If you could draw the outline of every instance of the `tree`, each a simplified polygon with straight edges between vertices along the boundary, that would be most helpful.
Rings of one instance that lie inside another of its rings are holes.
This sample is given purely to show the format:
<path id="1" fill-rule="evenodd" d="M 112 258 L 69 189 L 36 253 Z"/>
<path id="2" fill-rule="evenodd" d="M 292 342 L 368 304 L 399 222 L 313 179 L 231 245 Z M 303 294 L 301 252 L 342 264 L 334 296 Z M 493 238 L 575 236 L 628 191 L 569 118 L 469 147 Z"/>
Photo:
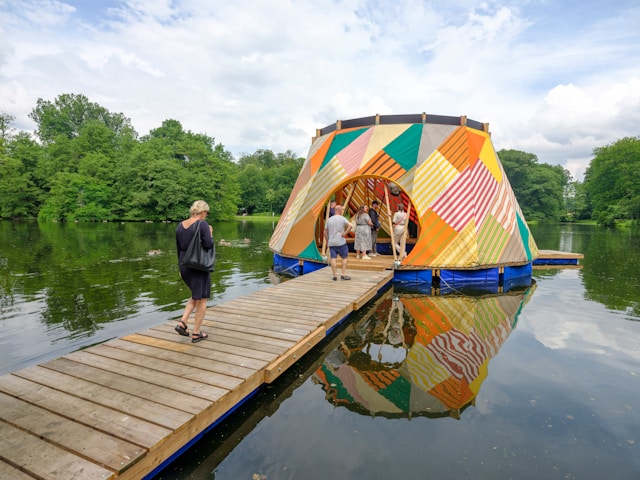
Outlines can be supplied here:
<path id="1" fill-rule="evenodd" d="M 538 158 L 533 154 L 515 150 L 500 150 L 498 155 L 523 213 L 527 219 L 534 219 L 559 220 L 564 214 L 564 189 L 570 178 L 569 172 L 558 166 L 553 166 L 546 164 L 538 164 Z"/>
<path id="2" fill-rule="evenodd" d="M 36 106 L 28 116 L 37 123 L 37 134 L 44 143 L 53 142 L 56 137 L 63 136 L 69 139 L 79 136 L 82 128 L 86 123 L 92 120 L 101 123 L 118 135 L 123 134 L 128 135 L 134 132 L 129 119 L 120 113 L 112 113 L 96 103 L 90 102 L 86 96 L 75 94 L 61 94 L 53 102 L 39 98 Z"/>
<path id="3" fill-rule="evenodd" d="M 4 144 L 11 136 L 13 129 L 11 126 L 16 117 L 9 114 L 0 112 L 0 146 L 1 148 Z"/>
<path id="4" fill-rule="evenodd" d="M 637 221 L 640 217 L 640 177 L 638 173 L 640 169 L 640 137 L 626 137 L 606 146 L 593 149 L 594 156 L 585 174 L 584 186 L 593 208 L 593 216 L 600 224 L 612 225 L 617 219 L 631 219 Z"/>

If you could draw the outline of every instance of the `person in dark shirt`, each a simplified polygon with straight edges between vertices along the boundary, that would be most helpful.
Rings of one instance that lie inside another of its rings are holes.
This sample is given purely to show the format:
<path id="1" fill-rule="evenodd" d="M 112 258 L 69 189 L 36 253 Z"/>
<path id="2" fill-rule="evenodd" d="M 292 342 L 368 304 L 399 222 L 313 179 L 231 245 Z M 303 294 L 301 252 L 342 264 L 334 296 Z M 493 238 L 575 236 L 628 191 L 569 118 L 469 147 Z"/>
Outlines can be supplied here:
<path id="1" fill-rule="evenodd" d="M 190 336 L 194 344 L 209 337 L 207 333 L 200 330 L 204 318 L 211 289 L 211 272 L 196 270 L 183 265 L 180 261 L 194 234 L 196 227 L 200 229 L 202 247 L 206 249 L 214 248 L 213 239 L 213 228 L 205 220 L 209 213 L 209 206 L 204 200 L 198 200 L 193 203 L 190 209 L 190 217 L 178 224 L 176 231 L 176 243 L 181 277 L 191 291 L 191 297 L 186 304 L 184 312 L 175 329 L 180 335 Z M 195 311 L 195 318 L 193 330 L 190 334 L 187 326 L 190 315 Z"/>
<path id="2" fill-rule="evenodd" d="M 374 257 L 378 255 L 377 250 L 377 239 L 378 231 L 380 227 L 379 216 L 377 209 L 379 204 L 375 199 L 372 203 L 368 213 L 372 223 L 371 232 L 371 251 L 370 256 Z"/>

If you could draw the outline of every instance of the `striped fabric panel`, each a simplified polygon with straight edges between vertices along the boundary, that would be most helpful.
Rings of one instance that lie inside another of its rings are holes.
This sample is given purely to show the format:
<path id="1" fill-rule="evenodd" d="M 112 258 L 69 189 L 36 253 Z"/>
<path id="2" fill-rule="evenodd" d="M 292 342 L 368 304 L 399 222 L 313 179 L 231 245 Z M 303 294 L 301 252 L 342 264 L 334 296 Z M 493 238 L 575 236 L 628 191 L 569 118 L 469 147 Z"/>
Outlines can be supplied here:
<path id="1" fill-rule="evenodd" d="M 474 397 L 474 393 L 470 390 L 469 386 L 465 381 L 451 377 L 434 387 L 429 393 L 438 399 L 450 409 L 455 409 L 460 408 L 468 402 Z"/>
<path id="2" fill-rule="evenodd" d="M 416 326 L 423 334 L 417 335 L 423 345 L 428 344 L 435 336 L 447 331 L 452 327 L 447 317 L 433 302 L 434 298 L 422 297 L 404 297 L 400 299 L 404 307 L 414 320 Z"/>
<path id="3" fill-rule="evenodd" d="M 422 229 L 414 247 L 405 261 L 413 265 L 431 266 L 433 261 L 448 245 L 454 241 L 457 236 L 457 232 L 439 217 L 435 212 L 428 210 L 421 220 Z"/>
<path id="4" fill-rule="evenodd" d="M 503 181 L 498 184 L 498 188 L 496 193 L 496 197 L 492 206 L 490 213 L 500 224 L 508 234 L 513 234 L 516 226 L 516 213 L 513 207 L 515 198 L 511 192 L 508 182 Z"/>
<path id="5" fill-rule="evenodd" d="M 404 132 L 412 125 L 408 124 L 397 124 L 393 125 L 379 125 L 371 128 L 373 129 L 364 157 L 363 162 L 367 163 L 370 158 L 376 155 L 397 138 L 404 134 Z"/>
<path id="6" fill-rule="evenodd" d="M 481 161 L 476 163 L 474 168 L 464 170 L 433 204 L 432 209 L 457 231 L 462 230 L 473 217 L 481 219 L 485 215 L 496 188 L 496 183 L 494 178 Z"/>
<path id="7" fill-rule="evenodd" d="M 463 231 L 458 233 L 441 253 L 432 261 L 432 265 L 438 267 L 443 268 L 459 266 L 464 267 L 473 267 L 479 265 L 479 254 L 475 231 L 475 224 L 472 220 Z"/>
<path id="8" fill-rule="evenodd" d="M 400 375 L 397 370 L 382 370 L 378 371 L 366 370 L 355 370 L 370 386 L 376 390 L 380 390 L 387 387 L 397 379 Z"/>
<path id="9" fill-rule="evenodd" d="M 374 129 L 370 128 L 337 154 L 336 157 L 348 174 L 352 175 L 360 169 L 366 149 Z"/>
<path id="10" fill-rule="evenodd" d="M 478 161 L 472 169 L 474 173 L 472 183 L 472 190 L 474 193 L 474 206 L 475 222 L 477 226 L 481 225 L 489 210 L 493 202 L 498 185 L 492 173 L 488 170 L 483 162 Z"/>
<path id="11" fill-rule="evenodd" d="M 418 167 L 415 172 L 412 199 L 417 208 L 421 212 L 425 212 L 431 205 L 434 199 L 453 182 L 455 178 L 459 175 L 459 171 L 452 166 L 442 155 L 439 151 L 434 151 L 429 158 Z"/>
<path id="12" fill-rule="evenodd" d="M 453 328 L 468 334 L 474 329 L 474 313 L 476 309 L 477 299 L 470 297 L 460 297 L 450 298 L 446 296 L 433 297 L 433 301 L 449 320 Z"/>
<path id="13" fill-rule="evenodd" d="M 440 363 L 445 366 L 451 375 L 456 378 L 466 380 L 467 383 L 471 383 L 479 374 L 479 368 L 488 354 L 478 336 L 472 332 L 469 336 L 455 329 L 453 329 L 448 332 L 437 337 L 426 347 L 438 361 Z"/>
<path id="14" fill-rule="evenodd" d="M 478 240 L 479 260 L 480 264 L 486 265 L 490 265 L 498 263 L 502 253 L 509 239 L 509 234 L 498 221 L 497 222 L 492 214 L 488 215 L 478 233 Z"/>
<path id="15" fill-rule="evenodd" d="M 479 300 L 475 312 L 475 330 L 480 337 L 484 338 L 488 337 L 500 322 L 506 317 L 506 313 L 502 310 L 501 305 L 497 302 L 495 298 L 484 298 Z"/>
<path id="16" fill-rule="evenodd" d="M 411 381 L 423 391 L 428 392 L 439 384 L 447 380 L 450 376 L 449 372 L 434 358 L 430 351 L 421 344 L 414 344 L 407 355 L 406 364 L 410 375 Z"/>
<path id="17" fill-rule="evenodd" d="M 313 209 L 318 213 L 324 209 L 329 193 L 339 184 L 347 180 L 348 176 L 340 163 L 335 158 L 311 180 L 308 194 L 299 210 L 298 216 L 303 216 Z"/>
<path id="18" fill-rule="evenodd" d="M 293 201 L 283 213 L 274 231 L 270 240 L 269 247 L 275 251 L 282 253 L 282 247 L 286 239 L 294 225 L 294 221 L 297 217 L 310 189 L 311 183 L 309 182 L 301 189 L 295 197 L 290 197 Z"/>
<path id="19" fill-rule="evenodd" d="M 383 177 L 394 181 L 399 178 L 405 173 L 405 169 L 400 166 L 396 161 L 383 151 L 380 151 L 369 160 L 361 173 L 365 173 L 369 175 L 374 175 Z"/>
<path id="20" fill-rule="evenodd" d="M 522 241 L 516 229 L 516 233 L 510 236 L 508 241 L 502 252 L 500 259 L 500 262 L 504 263 L 515 262 L 519 262 L 526 261 L 526 255 Z"/>
<path id="21" fill-rule="evenodd" d="M 447 160 L 457 169 L 461 172 L 469 166 L 469 155 L 467 137 L 467 131 L 465 127 L 460 127 L 448 137 L 438 149 Z"/>

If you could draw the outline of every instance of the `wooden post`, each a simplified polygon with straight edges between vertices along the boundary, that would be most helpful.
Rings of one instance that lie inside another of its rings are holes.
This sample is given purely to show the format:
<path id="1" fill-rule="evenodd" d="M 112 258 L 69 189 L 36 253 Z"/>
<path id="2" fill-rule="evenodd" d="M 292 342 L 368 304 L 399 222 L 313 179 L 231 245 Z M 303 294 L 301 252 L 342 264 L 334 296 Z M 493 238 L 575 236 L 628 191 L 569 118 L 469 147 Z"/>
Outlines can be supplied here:
<path id="1" fill-rule="evenodd" d="M 345 209 L 348 209 L 348 205 L 352 196 L 353 192 L 354 193 L 357 183 L 357 179 L 355 183 L 354 181 L 353 187 L 348 195 L 346 200 L 345 201 L 344 205 L 343 205 Z M 349 214 L 349 217 L 351 217 L 351 214 Z"/>
<path id="2" fill-rule="evenodd" d="M 326 255 L 327 239 L 325 233 L 326 225 L 328 220 L 330 216 L 330 210 L 331 198 L 329 198 L 326 209 L 325 222 L 323 227 L 322 236 L 323 234 L 322 252 L 322 256 L 325 257 Z"/>
<path id="3" fill-rule="evenodd" d="M 394 258 L 394 262 L 397 261 L 397 257 L 395 244 L 393 230 L 393 225 L 392 218 L 393 212 L 391 212 L 389 197 L 388 185 L 385 181 L 384 185 L 385 195 L 385 201 L 388 213 L 388 220 L 390 228 L 391 244 Z"/>
<path id="4" fill-rule="evenodd" d="M 402 238 L 401 243 L 401 259 L 405 257 L 406 255 L 406 241 L 408 229 L 408 225 L 410 217 L 411 212 L 411 208 L 412 204 L 409 198 L 407 209 L 406 216 L 404 224 L 404 229 Z"/>

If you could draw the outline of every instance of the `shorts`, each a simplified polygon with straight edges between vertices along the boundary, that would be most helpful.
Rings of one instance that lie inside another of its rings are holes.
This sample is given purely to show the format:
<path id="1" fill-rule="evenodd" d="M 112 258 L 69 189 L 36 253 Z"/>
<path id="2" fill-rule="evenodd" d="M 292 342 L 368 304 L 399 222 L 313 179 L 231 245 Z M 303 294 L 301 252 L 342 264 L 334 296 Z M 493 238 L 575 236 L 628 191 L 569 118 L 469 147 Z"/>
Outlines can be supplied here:
<path id="1" fill-rule="evenodd" d="M 345 244 L 338 246 L 330 246 L 330 254 L 331 258 L 337 258 L 338 255 L 342 258 L 347 258 L 349 251 L 348 246 L 345 242 Z"/>

